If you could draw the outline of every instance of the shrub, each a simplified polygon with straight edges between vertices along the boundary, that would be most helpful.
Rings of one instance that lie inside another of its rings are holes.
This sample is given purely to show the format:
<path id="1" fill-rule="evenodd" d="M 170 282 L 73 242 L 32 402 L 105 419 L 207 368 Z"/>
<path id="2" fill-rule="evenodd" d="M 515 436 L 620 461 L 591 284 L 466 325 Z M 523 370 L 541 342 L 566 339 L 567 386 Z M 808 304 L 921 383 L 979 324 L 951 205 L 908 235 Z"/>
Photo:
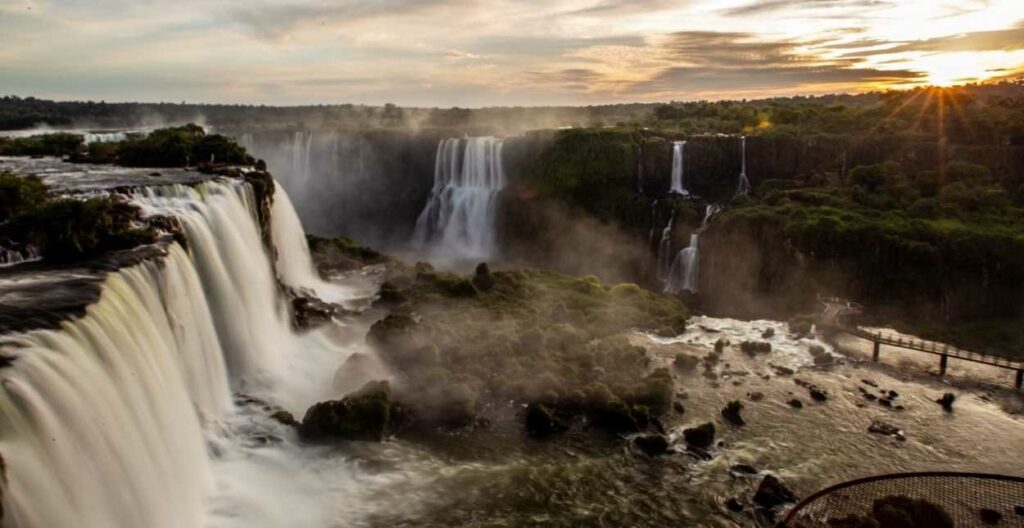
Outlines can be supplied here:
<path id="1" fill-rule="evenodd" d="M 47 199 L 47 189 L 44 183 L 35 175 L 21 176 L 8 172 L 0 172 L 0 223 L 5 222 L 12 217 L 39 206 Z"/>

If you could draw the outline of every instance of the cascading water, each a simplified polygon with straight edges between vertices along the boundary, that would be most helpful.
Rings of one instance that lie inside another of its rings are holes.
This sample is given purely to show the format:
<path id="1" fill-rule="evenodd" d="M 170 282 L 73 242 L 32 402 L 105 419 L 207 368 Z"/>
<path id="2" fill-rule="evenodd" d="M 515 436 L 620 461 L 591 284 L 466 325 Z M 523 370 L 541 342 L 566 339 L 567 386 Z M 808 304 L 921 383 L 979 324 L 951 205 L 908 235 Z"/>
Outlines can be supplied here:
<path id="1" fill-rule="evenodd" d="M 684 167 L 684 152 L 686 141 L 675 141 L 673 144 L 673 155 L 670 193 L 676 193 L 687 197 L 690 193 L 686 186 Z"/>
<path id="2" fill-rule="evenodd" d="M 6 247 L 0 244 L 0 267 L 12 266 L 23 263 L 37 261 L 41 259 L 41 255 L 36 247 L 31 245 L 27 245 L 14 247 Z"/>
<path id="3" fill-rule="evenodd" d="M 367 509 L 367 499 L 345 500 L 362 492 L 344 458 L 332 460 L 335 470 L 327 477 L 302 471 L 294 433 L 265 416 L 234 405 L 230 394 L 237 391 L 299 413 L 317 400 L 338 397 L 332 390 L 333 370 L 361 346 L 342 347 L 329 337 L 329 330 L 294 334 L 256 220 L 254 195 L 248 185 L 234 181 L 215 181 L 193 186 L 164 186 L 140 191 L 132 199 L 148 213 L 173 215 L 182 222 L 189 250 L 172 242 L 165 258 L 146 261 L 109 275 L 98 300 L 81 317 L 58 328 L 5 337 L 2 354 L 15 360 L 0 372 L 0 450 L 8 466 L 3 486 L 4 526 L 33 527 L 78 526 L 89 528 L 275 527 L 294 521 L 307 526 L 329 526 Z M 278 261 L 289 277 L 310 286 L 308 252 L 297 251 L 298 244 L 278 239 L 292 227 L 286 219 L 273 229 L 276 243 L 290 254 Z M 252 450 L 250 434 L 278 436 L 279 443 Z M 283 213 L 289 202 L 279 196 L 273 211 Z"/>
<path id="4" fill-rule="evenodd" d="M 125 132 L 88 132 L 83 134 L 83 142 L 87 145 L 91 143 L 104 142 L 117 142 L 124 141 L 129 135 Z"/>
<path id="5" fill-rule="evenodd" d="M 436 156 L 434 185 L 430 196 L 415 225 L 412 245 L 439 256 L 446 257 L 481 259 L 491 257 L 496 250 L 495 221 L 497 198 L 505 183 L 502 155 L 503 140 L 492 137 L 477 137 L 462 139 L 447 139 L 440 142 Z"/>
<path id="6" fill-rule="evenodd" d="M 747 176 L 746 161 L 746 137 L 741 135 L 741 170 L 738 179 L 736 194 L 749 194 L 750 188 L 750 183 Z"/>
<path id="7" fill-rule="evenodd" d="M 310 182 L 312 175 L 311 153 L 313 138 L 313 131 L 299 131 L 294 132 L 291 148 L 291 173 L 290 177 L 297 181 L 295 188 L 301 190 Z"/>
<path id="8" fill-rule="evenodd" d="M 716 204 L 710 204 L 706 206 L 705 215 L 699 228 L 691 234 L 689 245 L 677 254 L 671 265 L 666 282 L 665 291 L 669 293 L 676 294 L 683 292 L 697 293 L 699 286 L 699 236 L 706 228 L 712 216 L 720 211 L 720 207 Z"/>
<path id="9" fill-rule="evenodd" d="M 675 214 L 674 209 L 670 216 L 669 221 L 664 229 L 659 243 L 658 258 L 658 276 L 659 280 L 665 281 L 668 277 L 670 273 L 672 264 L 671 257 L 671 235 Z"/>

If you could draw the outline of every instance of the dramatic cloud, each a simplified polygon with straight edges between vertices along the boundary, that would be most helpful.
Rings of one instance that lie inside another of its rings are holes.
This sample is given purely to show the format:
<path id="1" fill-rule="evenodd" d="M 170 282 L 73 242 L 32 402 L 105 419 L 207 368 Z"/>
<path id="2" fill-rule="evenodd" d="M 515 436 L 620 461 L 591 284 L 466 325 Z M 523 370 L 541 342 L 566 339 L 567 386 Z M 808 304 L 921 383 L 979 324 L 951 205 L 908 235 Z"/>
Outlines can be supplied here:
<path id="1" fill-rule="evenodd" d="M 280 104 L 351 103 L 458 106 L 577 104 L 852 91 L 1010 76 L 1024 68 L 1024 35 L 1019 0 L 513 0 L 167 0 L 0 0 L 0 93 L 72 99 L 238 102 Z"/>

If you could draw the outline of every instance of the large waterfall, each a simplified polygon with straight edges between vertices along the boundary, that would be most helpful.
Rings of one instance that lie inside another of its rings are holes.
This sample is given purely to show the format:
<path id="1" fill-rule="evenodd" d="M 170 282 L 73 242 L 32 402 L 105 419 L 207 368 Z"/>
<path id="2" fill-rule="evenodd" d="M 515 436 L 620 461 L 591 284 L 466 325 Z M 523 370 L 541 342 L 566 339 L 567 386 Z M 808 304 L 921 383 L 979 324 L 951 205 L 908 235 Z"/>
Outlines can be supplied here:
<path id="1" fill-rule="evenodd" d="M 474 138 L 442 140 L 438 146 L 435 167 L 434 185 L 427 203 L 416 222 L 412 244 L 441 258 L 484 259 L 493 255 L 496 249 L 495 220 L 497 197 L 505 183 L 502 155 L 503 140 L 492 137 L 474 137 Z"/>
<path id="2" fill-rule="evenodd" d="M 64 323 L 59 329 L 34 331 L 4 338 L 2 354 L 15 360 L 0 372 L 0 450 L 6 463 L 4 526 L 109 528 L 270 527 L 296 522 L 300 525 L 326 526 L 356 512 L 346 497 L 359 491 L 344 466 L 326 476 L 302 471 L 292 431 L 231 401 L 231 393 L 242 393 L 300 414 L 311 402 L 332 397 L 332 373 L 354 349 L 336 344 L 326 332 L 294 333 L 255 219 L 254 195 L 248 185 L 235 181 L 216 181 L 193 186 L 161 186 L 136 194 L 133 200 L 148 212 L 176 216 L 184 226 L 188 250 L 173 242 L 164 258 L 146 261 L 111 274 L 103 285 L 101 296 L 81 318 Z M 282 280 L 299 282 L 298 287 L 320 288 L 298 232 L 294 241 L 277 240 L 295 226 L 287 219 L 273 230 L 278 249 Z M 252 443 L 252 434 L 282 438 L 277 444 Z M 276 201 L 274 213 L 281 213 L 288 203 L 282 194 Z"/>
<path id="3" fill-rule="evenodd" d="M 738 179 L 736 194 L 748 194 L 750 190 L 750 183 L 747 175 L 746 154 L 746 136 L 741 136 L 741 170 Z"/>
<path id="4" fill-rule="evenodd" d="M 671 184 L 670 193 L 674 193 L 686 196 L 690 194 L 686 186 L 684 167 L 684 152 L 686 141 L 675 141 L 673 144 L 673 156 L 671 178 Z"/>

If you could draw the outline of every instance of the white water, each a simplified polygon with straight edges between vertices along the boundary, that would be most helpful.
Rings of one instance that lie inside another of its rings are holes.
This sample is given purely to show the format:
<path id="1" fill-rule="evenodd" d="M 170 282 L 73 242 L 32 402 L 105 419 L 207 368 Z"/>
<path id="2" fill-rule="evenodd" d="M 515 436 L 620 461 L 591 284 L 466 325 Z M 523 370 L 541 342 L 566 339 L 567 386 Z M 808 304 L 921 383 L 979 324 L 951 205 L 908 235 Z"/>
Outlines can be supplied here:
<path id="1" fill-rule="evenodd" d="M 366 475 L 345 458 L 301 448 L 293 431 L 269 419 L 261 405 L 234 406 L 230 393 L 244 393 L 278 405 L 300 416 L 315 401 L 339 397 L 332 388 L 333 371 L 354 351 L 367 351 L 361 343 L 345 343 L 332 334 L 334 326 L 302 335 L 294 334 L 255 220 L 254 198 L 249 187 L 239 182 L 209 182 L 196 187 L 168 186 L 147 190 L 134 197 L 146 212 L 176 215 L 185 228 L 189 252 L 172 243 L 166 257 L 112 273 L 103 285 L 101 297 L 82 317 L 59 328 L 9 337 L 2 351 L 19 359 L 0 373 L 0 449 L 7 463 L 4 526 L 110 528 L 257 527 L 350 525 L 374 503 L 362 493 L 374 493 L 392 477 Z M 284 267 L 312 269 L 306 252 L 281 259 Z M 274 231 L 288 232 L 287 223 Z"/>
<path id="2" fill-rule="evenodd" d="M 42 257 L 35 246 L 29 245 L 18 248 L 7 248 L 0 245 L 0 267 L 12 266 L 23 263 L 41 260 Z"/>
<path id="3" fill-rule="evenodd" d="M 691 234 L 689 245 L 678 253 L 672 263 L 666 280 L 665 292 L 676 294 L 683 292 L 697 293 L 699 289 L 699 236 L 706 228 L 712 216 L 721 210 L 717 204 L 710 204 L 706 206 L 705 214 L 700 227 Z"/>
<path id="4" fill-rule="evenodd" d="M 663 281 L 667 280 L 670 272 L 672 263 L 671 258 L 671 235 L 675 214 L 674 209 L 666 226 L 662 231 L 662 235 L 659 243 L 658 258 L 658 278 Z"/>
<path id="5" fill-rule="evenodd" d="M 502 155 L 503 140 L 492 137 L 477 137 L 462 139 L 448 139 L 440 141 L 436 158 L 434 184 L 431 194 L 415 225 L 412 245 L 441 257 L 485 259 L 493 255 L 497 248 L 494 223 L 498 196 L 505 183 Z"/>
<path id="6" fill-rule="evenodd" d="M 686 186 L 684 167 L 684 152 L 686 141 L 675 141 L 673 144 L 673 155 L 670 193 L 676 193 L 687 197 L 690 193 Z"/>
<path id="7" fill-rule="evenodd" d="M 747 176 L 746 159 L 746 137 L 741 135 L 741 171 L 739 175 L 736 194 L 749 194 L 750 188 L 750 183 Z"/>
<path id="8" fill-rule="evenodd" d="M 129 135 L 125 132 L 87 132 L 83 134 L 84 144 L 89 145 L 87 144 L 98 142 L 117 142 L 124 141 Z"/>

